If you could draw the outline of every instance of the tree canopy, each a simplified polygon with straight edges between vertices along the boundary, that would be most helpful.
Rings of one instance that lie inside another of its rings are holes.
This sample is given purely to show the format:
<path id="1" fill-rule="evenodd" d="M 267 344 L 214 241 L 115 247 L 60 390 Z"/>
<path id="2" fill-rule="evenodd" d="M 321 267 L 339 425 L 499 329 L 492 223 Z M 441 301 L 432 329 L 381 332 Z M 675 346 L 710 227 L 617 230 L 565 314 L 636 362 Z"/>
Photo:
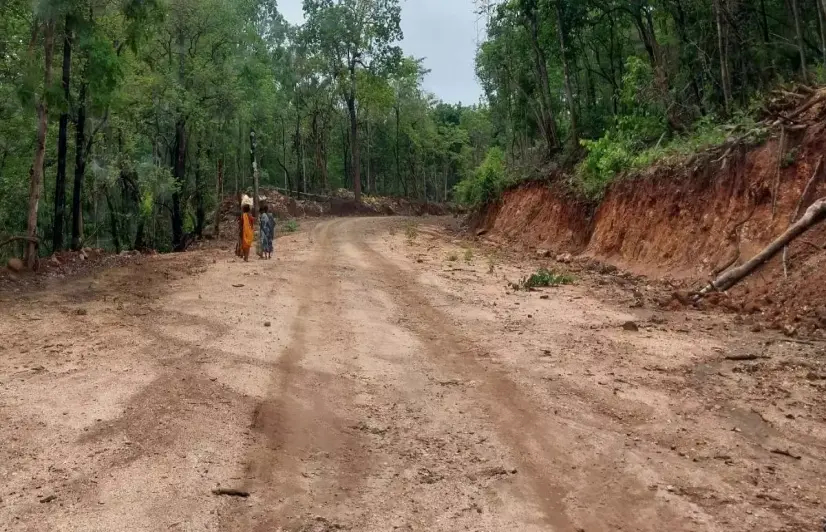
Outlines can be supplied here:
<path id="1" fill-rule="evenodd" d="M 746 123 L 759 95 L 783 80 L 819 83 L 826 72 L 826 0 L 477 0 L 478 13 L 487 24 L 475 63 L 486 103 L 472 106 L 442 102 L 423 88 L 424 60 L 402 54 L 401 0 L 304 0 L 304 24 L 290 25 L 273 0 L 8 0 L 0 4 L 0 238 L 22 235 L 29 259 L 50 251 L 94 245 L 118 250 L 132 248 L 181 249 L 209 228 L 209 217 L 223 196 L 262 186 L 279 187 L 287 194 L 322 193 L 346 187 L 356 194 L 400 195 L 425 201 L 490 202 L 511 179 L 547 173 L 548 163 L 567 169 L 586 193 L 597 195 L 618 172 L 653 160 L 676 146 L 696 147 L 725 139 L 724 122 Z"/>
<path id="2" fill-rule="evenodd" d="M 473 142 L 486 142 L 486 109 L 441 103 L 424 89 L 422 59 L 403 56 L 400 0 L 305 0 L 305 23 L 296 27 L 286 22 L 274 0 L 107 0 L 10 0 L 0 5 L 0 236 L 24 235 L 42 243 L 38 252 L 103 245 L 117 251 L 130 248 L 183 249 L 191 237 L 203 235 L 221 196 L 250 191 L 256 175 L 262 186 L 279 187 L 287 194 L 324 193 L 344 187 L 360 193 L 406 196 L 426 201 L 446 201 L 480 156 Z"/>

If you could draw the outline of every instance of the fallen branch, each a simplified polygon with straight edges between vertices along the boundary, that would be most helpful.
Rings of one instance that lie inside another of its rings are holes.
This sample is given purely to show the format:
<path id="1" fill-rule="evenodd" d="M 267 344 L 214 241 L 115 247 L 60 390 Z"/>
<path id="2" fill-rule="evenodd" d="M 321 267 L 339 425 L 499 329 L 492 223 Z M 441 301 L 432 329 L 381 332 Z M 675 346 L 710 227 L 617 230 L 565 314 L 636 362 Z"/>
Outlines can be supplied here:
<path id="1" fill-rule="evenodd" d="M 781 115 L 782 119 L 790 122 L 796 119 L 796 118 L 822 101 L 826 98 L 826 95 L 821 93 L 813 98 L 808 102 L 789 115 Z"/>
<path id="2" fill-rule="evenodd" d="M 814 225 L 826 218 L 826 198 L 821 198 L 812 204 L 801 219 L 792 225 L 781 235 L 748 262 L 723 274 L 699 292 L 700 297 L 714 291 L 724 291 L 729 289 L 756 270 L 778 253 L 791 242 L 803 234 Z"/>
<path id="3" fill-rule="evenodd" d="M 818 159 L 813 173 L 806 185 L 799 199 L 795 209 L 790 216 L 790 224 L 794 223 L 802 213 L 803 206 L 819 176 L 823 160 L 822 154 Z M 783 250 L 783 260 L 784 278 L 788 278 L 787 257 L 788 259 L 788 246 L 785 246 Z"/>
<path id="4" fill-rule="evenodd" d="M 770 451 L 773 455 L 774 454 L 780 455 L 792 458 L 796 460 L 801 460 L 803 456 L 795 454 L 788 450 L 778 449 L 773 449 Z"/>
<path id="5" fill-rule="evenodd" d="M 735 355 L 730 355 L 725 357 L 725 360 L 732 361 L 752 361 L 762 359 L 766 359 L 770 357 L 765 356 L 750 354 L 737 354 Z"/>
<path id="6" fill-rule="evenodd" d="M 245 498 L 249 497 L 250 493 L 246 491 L 236 489 L 222 488 L 217 488 L 212 490 L 212 494 L 220 496 L 229 496 Z"/>

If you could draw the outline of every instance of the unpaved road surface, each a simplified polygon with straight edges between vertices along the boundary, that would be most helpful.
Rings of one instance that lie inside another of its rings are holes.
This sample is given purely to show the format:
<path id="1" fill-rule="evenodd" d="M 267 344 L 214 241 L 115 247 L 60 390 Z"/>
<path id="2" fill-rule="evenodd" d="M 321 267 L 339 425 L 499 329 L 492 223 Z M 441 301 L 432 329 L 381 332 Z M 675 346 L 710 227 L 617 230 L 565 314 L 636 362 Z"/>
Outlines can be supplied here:
<path id="1" fill-rule="evenodd" d="M 625 292 L 645 289 L 616 277 L 582 276 L 575 285 L 537 292 L 512 292 L 505 284 L 537 268 L 537 259 L 507 259 L 445 236 L 438 223 L 379 218 L 320 221 L 278 241 L 276 261 L 237 262 L 228 250 L 207 250 L 178 256 L 152 257 L 29 293 L 3 293 L 0 322 L 0 530 L 455 531 L 816 531 L 826 515 L 826 426 L 824 346 L 753 333 L 730 316 L 651 310 L 651 305 L 623 300 Z M 213 494 L 216 488 L 240 490 L 249 497 Z"/>

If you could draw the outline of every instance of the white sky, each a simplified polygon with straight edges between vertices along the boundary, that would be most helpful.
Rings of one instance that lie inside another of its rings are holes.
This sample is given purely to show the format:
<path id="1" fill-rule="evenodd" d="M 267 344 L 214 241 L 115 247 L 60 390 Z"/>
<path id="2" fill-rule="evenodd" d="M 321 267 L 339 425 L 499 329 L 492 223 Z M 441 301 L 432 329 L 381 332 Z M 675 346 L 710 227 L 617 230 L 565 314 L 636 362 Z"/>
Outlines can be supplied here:
<path id="1" fill-rule="evenodd" d="M 402 0 L 402 28 L 405 36 L 402 44 L 405 54 L 425 59 L 424 66 L 432 71 L 425 79 L 425 88 L 447 103 L 477 104 L 482 94 L 475 73 L 475 61 L 477 37 L 484 27 L 477 25 L 477 16 L 474 12 L 473 0 Z M 279 0 L 279 10 L 293 25 L 303 21 L 302 0 Z"/>

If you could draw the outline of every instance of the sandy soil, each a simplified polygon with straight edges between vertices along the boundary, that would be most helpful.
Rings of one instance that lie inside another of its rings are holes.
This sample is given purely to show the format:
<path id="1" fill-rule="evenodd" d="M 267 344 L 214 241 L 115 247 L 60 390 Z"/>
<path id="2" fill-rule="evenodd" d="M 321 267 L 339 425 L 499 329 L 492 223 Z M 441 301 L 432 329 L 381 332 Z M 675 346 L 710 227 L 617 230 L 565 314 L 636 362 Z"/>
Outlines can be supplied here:
<path id="1" fill-rule="evenodd" d="M 539 260 L 512 258 L 450 238 L 437 220 L 351 219 L 321 221 L 278 241 L 276 261 L 239 263 L 227 249 L 145 259 L 26 294 L 0 294 L 0 530 L 10 530 L 455 531 L 818 531 L 826 514 L 826 355 L 823 344 L 749 332 L 748 326 L 714 313 L 651 311 L 644 282 L 616 275 L 584 274 L 575 285 L 536 292 L 513 292 L 505 283 L 535 270 Z M 216 488 L 240 489 L 248 498 L 213 494 Z"/>

